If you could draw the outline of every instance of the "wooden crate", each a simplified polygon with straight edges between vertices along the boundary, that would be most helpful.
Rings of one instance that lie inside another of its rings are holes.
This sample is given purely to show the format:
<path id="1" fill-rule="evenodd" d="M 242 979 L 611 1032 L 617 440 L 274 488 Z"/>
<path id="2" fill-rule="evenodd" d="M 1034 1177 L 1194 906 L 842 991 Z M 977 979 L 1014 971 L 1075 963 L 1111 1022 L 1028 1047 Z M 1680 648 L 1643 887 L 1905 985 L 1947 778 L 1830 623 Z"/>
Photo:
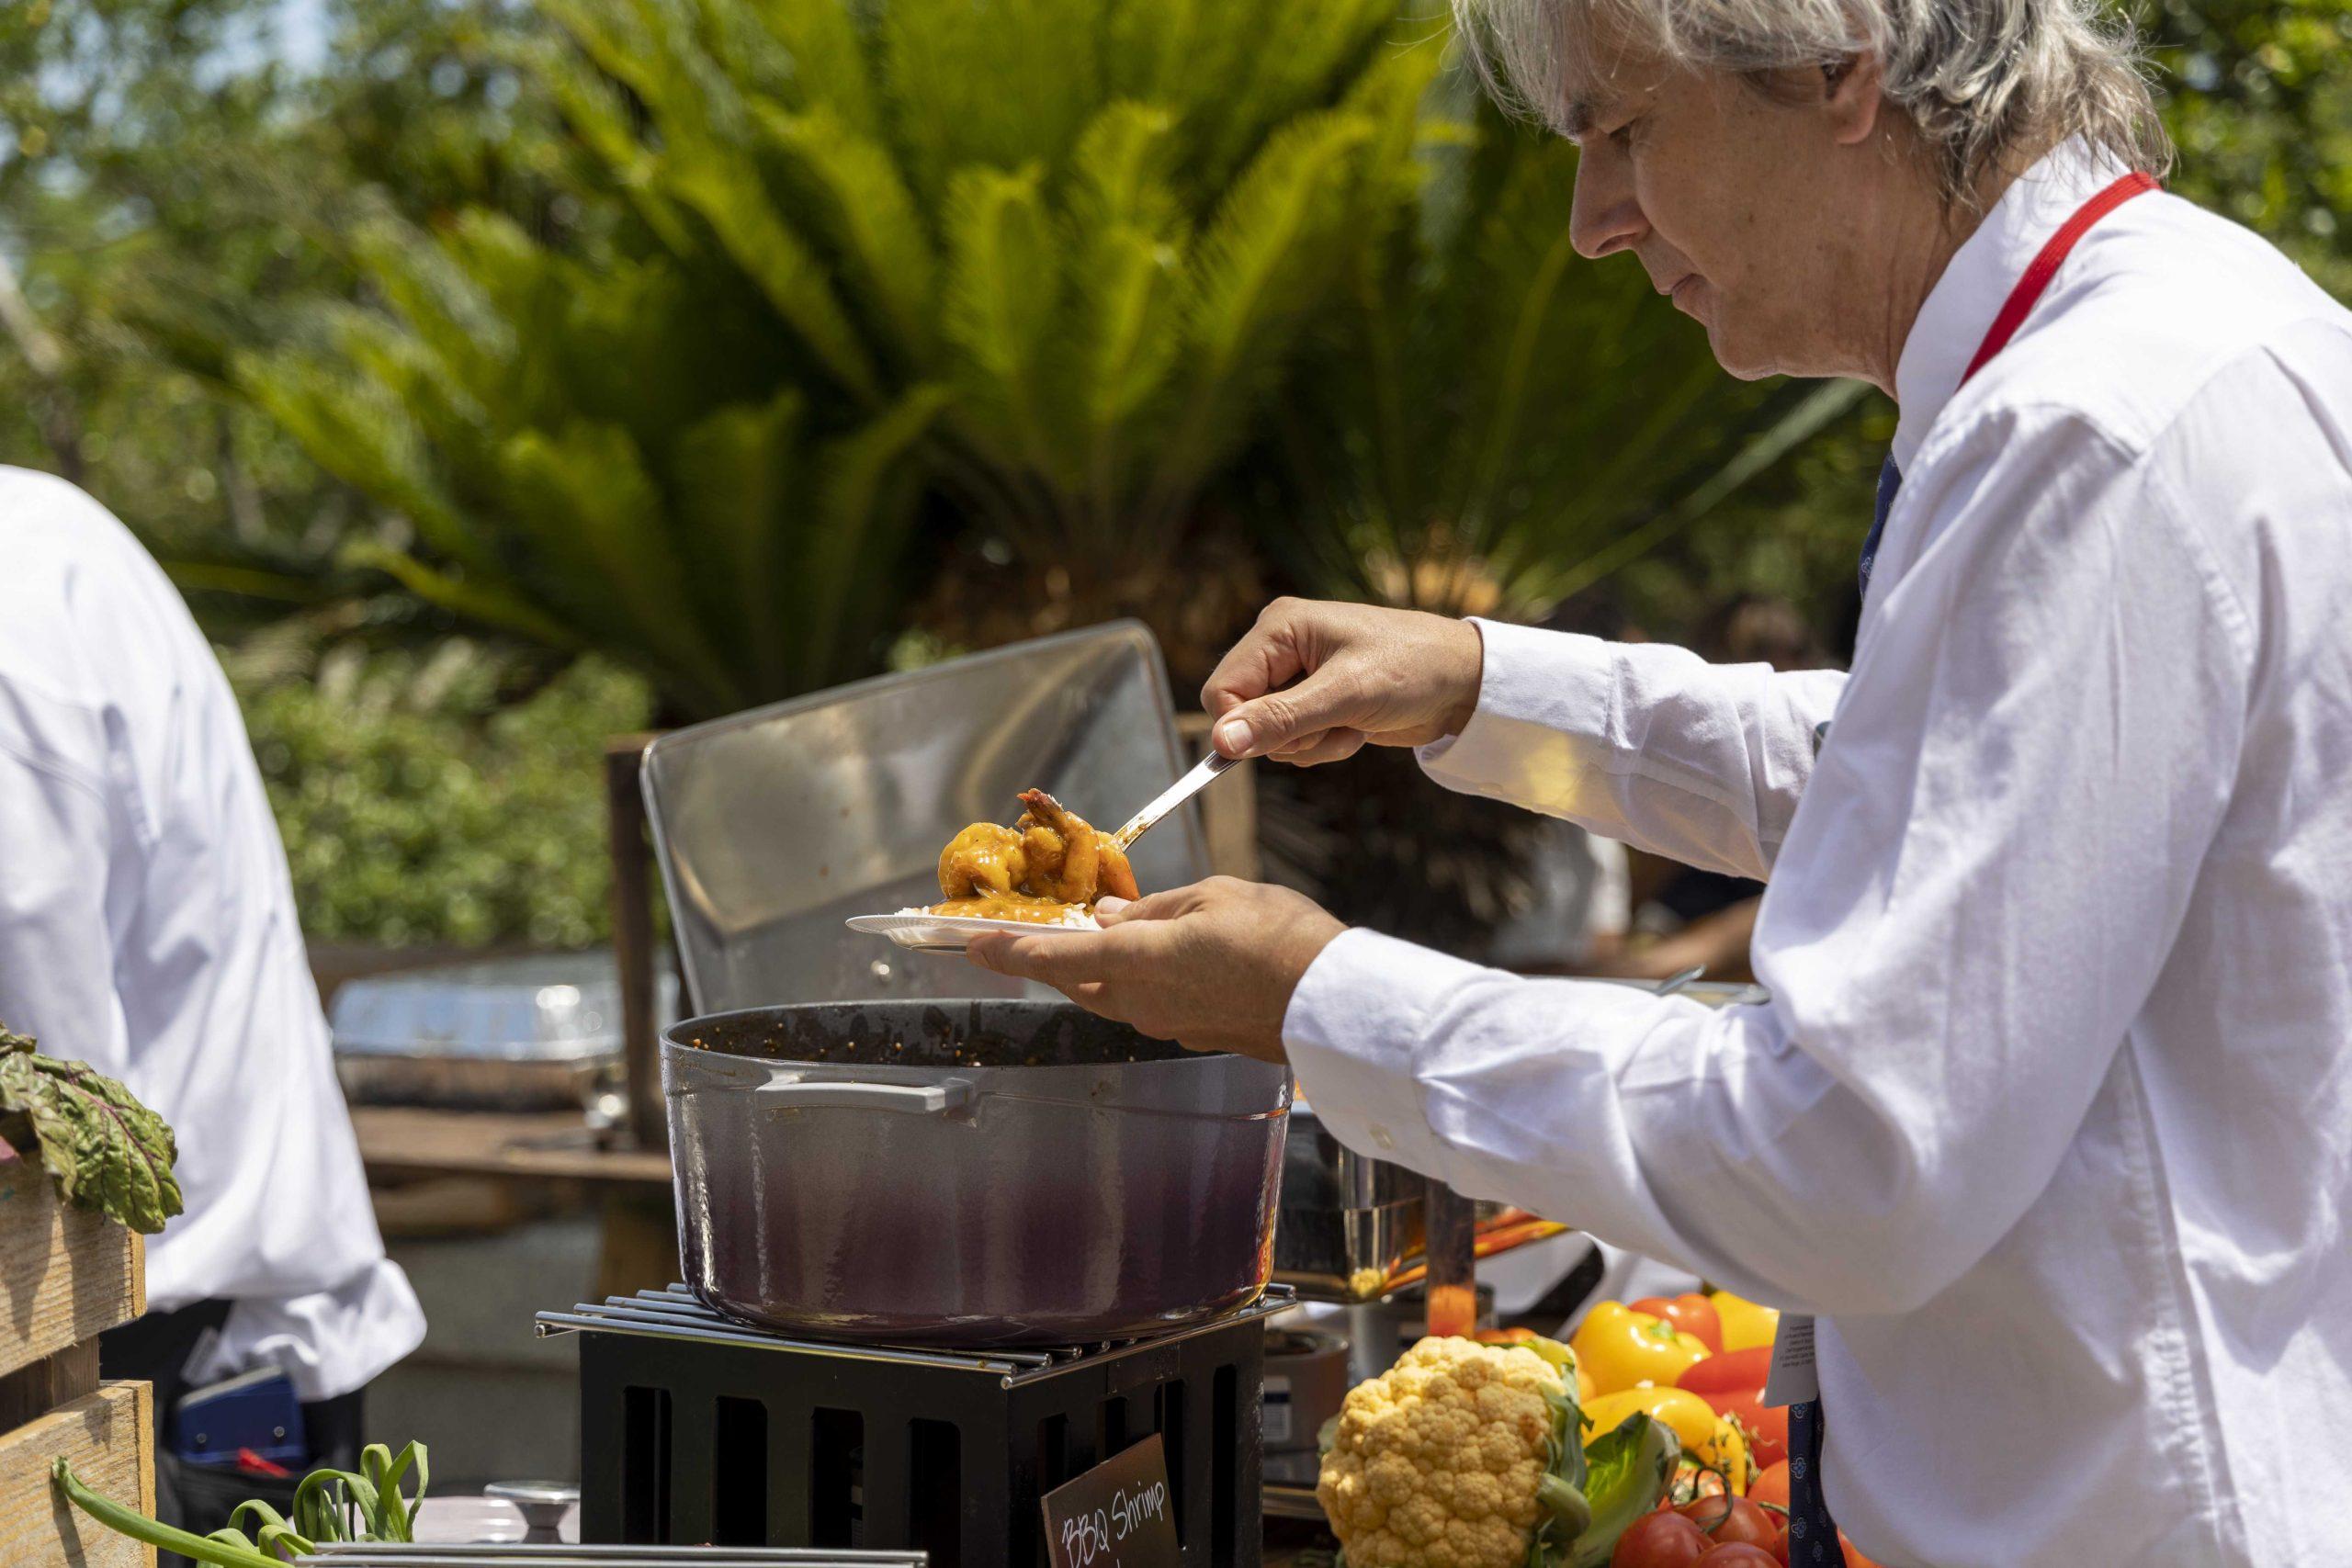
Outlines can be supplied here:
<path id="1" fill-rule="evenodd" d="M 139 1236 L 103 1216 L 64 1204 L 48 1175 L 31 1161 L 19 1159 L 0 1166 L 0 1380 L 142 1314 L 146 1308 L 143 1255 Z"/>
<path id="2" fill-rule="evenodd" d="M 151 1384 L 117 1381 L 0 1437 L 0 1563 L 9 1568 L 154 1568 L 153 1549 L 108 1530 L 56 1495 L 51 1482 L 51 1463 L 62 1453 L 72 1464 L 76 1476 L 93 1489 L 152 1517 L 155 1507 Z"/>
<path id="3" fill-rule="evenodd" d="M 153 1551 L 106 1529 L 53 1495 L 51 1464 L 62 1453 L 90 1486 L 152 1517 L 155 1506 L 152 1391 L 146 1382 L 98 1382 L 98 1334 L 145 1311 L 143 1253 L 140 1237 L 101 1215 L 65 1205 L 45 1170 L 23 1158 L 0 1166 L 0 1564 L 7 1568 L 153 1568 Z"/>

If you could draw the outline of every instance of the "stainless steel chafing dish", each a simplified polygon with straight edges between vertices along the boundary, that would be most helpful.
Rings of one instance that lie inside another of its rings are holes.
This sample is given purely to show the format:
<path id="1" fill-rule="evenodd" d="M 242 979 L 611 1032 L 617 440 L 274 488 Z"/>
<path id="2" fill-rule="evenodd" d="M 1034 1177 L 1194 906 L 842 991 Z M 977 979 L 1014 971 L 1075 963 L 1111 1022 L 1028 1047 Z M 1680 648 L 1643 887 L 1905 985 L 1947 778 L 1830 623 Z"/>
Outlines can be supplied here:
<path id="1" fill-rule="evenodd" d="M 618 1084 L 623 1050 L 617 972 L 608 952 L 519 956 L 374 976 L 348 982 L 336 992 L 330 1021 L 338 1076 L 347 1097 L 358 1103 L 423 1104 L 454 1108 L 517 1111 L 588 1107 Z M 661 1025 L 677 1018 L 676 980 L 665 972 L 657 982 L 656 1009 Z"/>

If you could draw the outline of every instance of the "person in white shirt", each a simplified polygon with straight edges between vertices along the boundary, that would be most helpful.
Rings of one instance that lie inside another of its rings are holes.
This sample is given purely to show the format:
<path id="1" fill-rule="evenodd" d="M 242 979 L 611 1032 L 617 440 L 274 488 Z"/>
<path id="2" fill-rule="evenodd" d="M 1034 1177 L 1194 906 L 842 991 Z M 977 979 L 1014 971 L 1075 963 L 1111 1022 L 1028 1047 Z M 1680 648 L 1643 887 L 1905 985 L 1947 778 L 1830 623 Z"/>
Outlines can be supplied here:
<path id="1" fill-rule="evenodd" d="M 164 1396 L 183 1384 L 272 1364 L 289 1375 L 319 1457 L 356 1463 L 360 1389 L 422 1341 L 424 1318 L 402 1272 L 385 1258 L 296 916 L 288 867 L 236 703 L 218 661 L 168 580 L 127 530 L 91 498 L 52 476 L 0 468 L 0 1019 L 58 1056 L 85 1060 L 121 1081 L 175 1129 L 185 1209 L 147 1247 L 150 1316 L 106 1337 L 100 1351 L 106 1375 L 151 1378 Z"/>
<path id="2" fill-rule="evenodd" d="M 1226 881 L 1150 897 L 1107 916 L 1102 933 L 988 940 L 972 953 L 1161 1037 L 1290 1060 L 1323 1122 L 1351 1144 L 1565 1221 L 1818 1320 L 1814 1441 L 1810 1501 L 1792 1468 L 1792 1561 L 1837 1561 L 1825 1512 L 1870 1556 L 1902 1568 L 2122 1563 L 2321 1568 L 2352 1560 L 2352 1449 L 2333 1440 L 2352 1398 L 2352 317 L 2250 232 L 2152 187 L 2168 156 L 2124 47 L 2076 0 L 1490 0 L 1471 21 L 1531 98 L 1581 144 L 1574 235 L 1588 256 L 1631 251 L 1738 374 L 1854 375 L 1893 392 L 1901 412 L 1850 674 L 1712 666 L 1685 652 L 1343 605 L 1275 604 L 1208 684 L 1221 750 L 1325 763 L 1370 743 L 1415 745 L 1436 781 L 1519 802 L 1704 867 L 1768 880 L 1753 951 L 1770 1004 L 1720 1010 L 1578 980 L 1515 978 L 1340 924 L 1293 894 Z"/>

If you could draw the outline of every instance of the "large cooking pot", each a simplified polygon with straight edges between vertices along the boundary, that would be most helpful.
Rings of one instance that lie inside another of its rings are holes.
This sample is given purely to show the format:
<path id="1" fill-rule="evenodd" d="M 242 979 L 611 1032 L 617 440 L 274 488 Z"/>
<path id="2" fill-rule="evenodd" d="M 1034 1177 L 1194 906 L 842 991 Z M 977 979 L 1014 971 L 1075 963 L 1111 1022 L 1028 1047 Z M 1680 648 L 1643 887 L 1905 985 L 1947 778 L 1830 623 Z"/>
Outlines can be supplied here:
<path id="1" fill-rule="evenodd" d="M 1283 1067 L 1229 1055 L 1191 1054 L 1060 1002 L 911 1000 L 785 1005 L 689 1020 L 664 1032 L 662 1056 L 684 1266 L 690 1288 L 716 1311 L 785 1331 L 907 1344 L 973 1346 L 1087 1342 L 1128 1337 L 1213 1316 L 1255 1300 L 1268 1280 L 1290 1080 Z"/>

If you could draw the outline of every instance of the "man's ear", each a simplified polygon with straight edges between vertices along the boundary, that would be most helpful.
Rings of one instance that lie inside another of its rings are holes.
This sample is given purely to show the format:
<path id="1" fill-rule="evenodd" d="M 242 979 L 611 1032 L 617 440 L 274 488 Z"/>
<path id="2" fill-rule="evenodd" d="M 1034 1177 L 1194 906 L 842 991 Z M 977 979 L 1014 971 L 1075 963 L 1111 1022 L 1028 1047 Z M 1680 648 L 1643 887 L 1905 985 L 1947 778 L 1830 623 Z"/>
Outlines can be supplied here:
<path id="1" fill-rule="evenodd" d="M 1838 145 L 1860 145 L 1873 134 L 1883 105 L 1883 70 L 1876 55 L 1864 51 L 1822 66 L 1822 104 L 1830 119 L 1832 140 Z"/>

